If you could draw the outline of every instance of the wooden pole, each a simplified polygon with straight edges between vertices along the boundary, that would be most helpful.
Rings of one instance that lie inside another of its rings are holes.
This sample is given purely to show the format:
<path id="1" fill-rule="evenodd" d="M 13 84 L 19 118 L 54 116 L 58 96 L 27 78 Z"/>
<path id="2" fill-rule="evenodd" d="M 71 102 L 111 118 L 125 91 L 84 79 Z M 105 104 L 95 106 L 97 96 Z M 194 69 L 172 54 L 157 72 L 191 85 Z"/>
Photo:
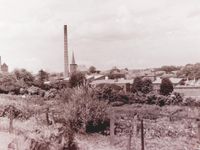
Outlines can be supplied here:
<path id="1" fill-rule="evenodd" d="M 115 132 L 114 134 L 115 127 L 114 122 L 115 124 L 115 117 L 114 110 L 111 110 L 110 113 L 110 141 L 111 145 L 114 145 L 114 140 Z"/>
<path id="2" fill-rule="evenodd" d="M 13 133 L 13 121 L 14 117 L 12 116 L 10 116 L 9 119 L 10 119 L 9 124 L 9 133 Z"/>
<path id="3" fill-rule="evenodd" d="M 132 127 L 131 125 L 129 132 L 128 139 L 127 150 L 131 150 L 131 146 L 132 132 Z"/>
<path id="4" fill-rule="evenodd" d="M 127 150 L 131 150 L 131 140 L 132 136 L 133 135 L 129 134 L 128 141 Z"/>
<path id="5" fill-rule="evenodd" d="M 136 145 L 137 141 L 136 143 L 137 137 L 137 116 L 135 116 L 132 124 L 133 128 L 132 135 L 132 141 L 133 149 L 136 150 L 136 146 L 138 145 Z"/>
<path id="6" fill-rule="evenodd" d="M 200 143 L 200 112 L 198 108 L 198 117 L 197 121 L 198 133 L 197 132 L 198 135 L 197 136 Z"/>
<path id="7" fill-rule="evenodd" d="M 198 139 L 200 143 L 200 120 L 198 120 L 197 124 L 198 122 Z"/>
<path id="8" fill-rule="evenodd" d="M 144 131 L 143 122 L 143 118 L 141 121 L 141 150 L 144 150 Z"/>

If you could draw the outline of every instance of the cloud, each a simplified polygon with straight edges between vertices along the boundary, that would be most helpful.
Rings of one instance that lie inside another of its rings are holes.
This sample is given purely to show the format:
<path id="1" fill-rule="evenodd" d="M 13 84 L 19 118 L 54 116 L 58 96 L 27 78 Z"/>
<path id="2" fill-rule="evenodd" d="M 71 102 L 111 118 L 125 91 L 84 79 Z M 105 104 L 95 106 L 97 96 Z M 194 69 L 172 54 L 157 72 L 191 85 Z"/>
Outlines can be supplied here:
<path id="1" fill-rule="evenodd" d="M 198 18 L 200 0 L 193 0 L 189 1 L 185 0 L 128 0 L 100 0 L 102 1 L 86 0 L 82 1 L 78 0 L 42 0 L 44 1 L 36 0 L 32 1 L 22 0 L 17 1 L 1 0 L 0 5 L 0 38 L 1 42 L 0 47 L 0 54 L 12 68 L 21 67 L 36 71 L 41 68 L 45 68 L 54 71 L 63 71 L 63 25 L 68 24 L 69 47 L 70 53 L 74 49 L 77 62 L 89 65 L 94 65 L 102 69 L 111 68 L 115 63 L 115 66 L 126 66 L 130 68 L 147 67 L 151 67 L 169 63 L 176 64 L 186 63 L 189 61 L 198 61 L 200 33 L 200 22 Z"/>

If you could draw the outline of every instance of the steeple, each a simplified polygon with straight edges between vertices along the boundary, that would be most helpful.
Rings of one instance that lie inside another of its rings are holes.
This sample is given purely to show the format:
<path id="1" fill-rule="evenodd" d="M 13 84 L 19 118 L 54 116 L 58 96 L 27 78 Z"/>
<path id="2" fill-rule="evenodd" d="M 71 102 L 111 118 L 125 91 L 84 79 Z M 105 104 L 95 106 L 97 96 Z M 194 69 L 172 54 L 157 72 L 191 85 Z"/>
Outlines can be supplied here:
<path id="1" fill-rule="evenodd" d="M 1 55 L 0 58 L 0 72 L 2 72 L 1 67 L 2 66 L 1 63 Z"/>
<path id="2" fill-rule="evenodd" d="M 72 54 L 72 63 L 70 64 L 77 64 L 75 62 L 74 51 Z"/>
<path id="3" fill-rule="evenodd" d="M 72 63 L 70 65 L 70 73 L 73 74 L 73 73 L 77 72 L 77 64 L 75 62 L 74 52 L 72 52 Z"/>

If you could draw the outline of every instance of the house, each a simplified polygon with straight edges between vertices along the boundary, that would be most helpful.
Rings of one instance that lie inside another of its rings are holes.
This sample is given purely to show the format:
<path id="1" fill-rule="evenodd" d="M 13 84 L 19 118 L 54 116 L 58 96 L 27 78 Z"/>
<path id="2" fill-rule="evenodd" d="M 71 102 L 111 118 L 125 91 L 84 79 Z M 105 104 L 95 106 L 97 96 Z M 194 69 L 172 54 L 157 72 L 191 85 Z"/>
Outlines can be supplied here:
<path id="1" fill-rule="evenodd" d="M 116 85 L 120 87 L 121 87 L 122 91 L 123 89 L 125 93 L 126 92 L 130 91 L 131 87 L 131 86 L 133 83 L 133 79 L 129 80 L 123 79 L 105 79 L 103 80 L 95 80 L 90 83 L 92 85 L 90 86 L 96 87 L 104 85 Z"/>
<path id="2" fill-rule="evenodd" d="M 181 83 L 184 79 L 182 78 L 174 78 L 172 77 L 168 79 L 172 82 L 172 83 L 174 87 L 180 85 Z M 162 84 L 162 80 L 159 76 L 159 78 L 155 78 L 157 79 L 153 82 L 153 89 L 155 90 L 159 90 L 160 88 L 161 82 Z"/>
<path id="3" fill-rule="evenodd" d="M 97 74 L 92 74 L 90 75 L 86 75 L 86 79 L 89 83 L 95 80 L 103 80 L 107 77 L 105 75 Z"/>

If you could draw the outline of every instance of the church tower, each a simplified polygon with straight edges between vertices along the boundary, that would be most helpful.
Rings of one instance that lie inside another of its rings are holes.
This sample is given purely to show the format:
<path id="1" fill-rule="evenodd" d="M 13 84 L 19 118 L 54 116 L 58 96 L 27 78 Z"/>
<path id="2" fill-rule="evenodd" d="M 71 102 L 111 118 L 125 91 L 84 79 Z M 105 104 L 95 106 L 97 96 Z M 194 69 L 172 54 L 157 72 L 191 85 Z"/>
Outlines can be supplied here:
<path id="1" fill-rule="evenodd" d="M 69 67 L 68 52 L 68 45 L 67 30 L 67 25 L 64 25 L 64 76 L 65 78 L 69 77 Z"/>
<path id="2" fill-rule="evenodd" d="M 72 54 L 72 63 L 70 65 L 70 73 L 72 74 L 76 72 L 77 72 L 77 64 L 75 62 L 74 51 Z"/>
<path id="3" fill-rule="evenodd" d="M 0 57 L 0 74 L 2 71 L 1 65 L 2 67 L 1 60 L 1 55 Z"/>

